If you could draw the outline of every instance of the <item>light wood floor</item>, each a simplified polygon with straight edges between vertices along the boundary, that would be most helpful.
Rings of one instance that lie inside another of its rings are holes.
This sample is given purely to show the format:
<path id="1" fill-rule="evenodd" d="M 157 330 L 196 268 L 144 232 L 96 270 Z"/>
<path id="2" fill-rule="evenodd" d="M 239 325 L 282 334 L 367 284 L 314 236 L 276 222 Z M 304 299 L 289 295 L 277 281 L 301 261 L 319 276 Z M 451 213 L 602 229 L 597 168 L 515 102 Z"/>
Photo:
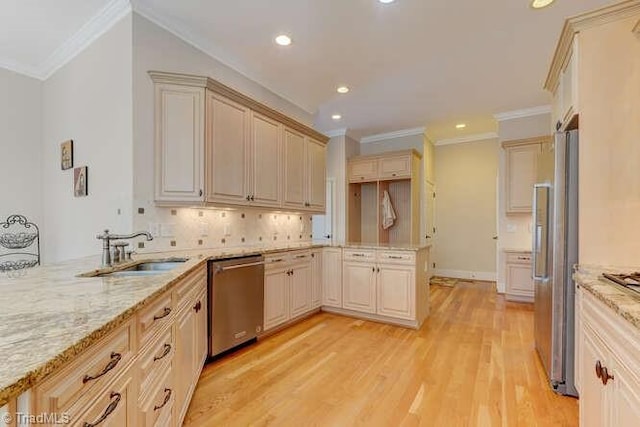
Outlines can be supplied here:
<path id="1" fill-rule="evenodd" d="M 495 292 L 493 282 L 460 282 L 455 287 L 431 286 L 432 313 L 421 329 L 417 331 L 324 313 L 317 315 L 230 356 L 206 366 L 200 379 L 185 421 L 187 426 L 236 426 L 259 425 L 290 426 L 528 426 L 578 426 L 577 400 L 557 395 L 548 388 L 544 372 L 533 347 L 533 314 L 531 305 L 508 303 Z"/>

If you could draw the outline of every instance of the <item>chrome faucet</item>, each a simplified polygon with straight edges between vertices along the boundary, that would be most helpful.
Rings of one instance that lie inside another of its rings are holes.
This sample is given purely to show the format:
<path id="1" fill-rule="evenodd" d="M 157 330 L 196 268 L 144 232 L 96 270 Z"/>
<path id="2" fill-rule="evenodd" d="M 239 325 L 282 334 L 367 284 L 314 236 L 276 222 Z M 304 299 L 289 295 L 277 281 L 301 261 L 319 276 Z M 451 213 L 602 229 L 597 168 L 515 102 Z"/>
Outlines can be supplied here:
<path id="1" fill-rule="evenodd" d="M 120 240 L 131 239 L 140 236 L 145 236 L 147 241 L 153 240 L 153 236 L 147 232 L 137 232 L 127 235 L 109 234 L 109 230 L 105 228 L 104 233 L 96 236 L 97 239 L 103 240 L 102 267 L 108 267 L 112 265 L 111 254 L 110 250 L 111 244 L 110 245 L 111 240 Z"/>

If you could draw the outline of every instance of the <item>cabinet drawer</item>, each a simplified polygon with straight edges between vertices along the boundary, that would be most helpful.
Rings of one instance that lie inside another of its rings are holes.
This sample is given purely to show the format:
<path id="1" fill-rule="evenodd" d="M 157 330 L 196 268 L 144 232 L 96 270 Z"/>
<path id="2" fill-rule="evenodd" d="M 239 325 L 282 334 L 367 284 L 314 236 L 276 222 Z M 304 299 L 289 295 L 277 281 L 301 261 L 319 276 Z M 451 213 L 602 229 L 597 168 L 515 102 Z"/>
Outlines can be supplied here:
<path id="1" fill-rule="evenodd" d="M 139 366 L 141 390 L 141 397 L 143 392 L 149 390 L 150 385 L 162 375 L 166 369 L 166 366 L 171 363 L 175 350 L 175 340 L 173 334 L 173 328 L 168 328 L 165 332 L 159 335 L 157 339 L 152 342 L 151 345 L 140 351 Z"/>
<path id="2" fill-rule="evenodd" d="M 286 265 L 290 262 L 290 254 L 287 252 L 278 253 L 267 255 L 266 254 L 264 258 L 265 265 L 265 269 L 269 269 L 278 268 L 282 267 Z"/>
<path id="3" fill-rule="evenodd" d="M 78 417 L 71 411 L 70 416 L 71 424 L 75 426 L 94 425 L 118 427 L 135 425 L 136 403 L 135 396 L 137 392 L 133 378 L 133 374 L 130 369 L 129 371 L 109 387 L 105 389 L 98 395 L 92 398 L 89 404 Z"/>
<path id="4" fill-rule="evenodd" d="M 358 182 L 375 181 L 378 176 L 378 158 L 371 158 L 373 159 L 358 160 L 350 161 L 348 167 L 348 175 L 349 182 Z"/>
<path id="5" fill-rule="evenodd" d="M 530 252 L 506 252 L 506 263 L 511 264 L 511 263 L 522 264 L 531 264 L 531 260 L 532 260 Z"/>
<path id="6" fill-rule="evenodd" d="M 379 159 L 379 171 L 378 175 L 380 179 L 411 178 L 411 161 L 412 157 L 409 155 L 395 157 L 383 158 Z"/>
<path id="7" fill-rule="evenodd" d="M 415 253 L 406 251 L 378 251 L 378 261 L 382 263 L 407 264 L 415 264 Z"/>
<path id="8" fill-rule="evenodd" d="M 138 332 L 140 347 L 145 346 L 153 337 L 153 335 L 172 324 L 174 318 L 172 296 L 171 292 L 167 291 L 149 306 L 141 310 L 138 319 Z"/>
<path id="9" fill-rule="evenodd" d="M 177 310 L 186 304 L 192 299 L 192 295 L 202 292 L 202 291 L 207 285 L 206 281 L 207 279 L 205 266 L 203 266 L 182 280 L 175 289 Z"/>
<path id="10" fill-rule="evenodd" d="M 168 365 L 170 366 L 165 370 L 161 379 L 153 388 L 146 393 L 148 397 L 140 406 L 139 419 L 137 426 L 144 427 L 149 427 L 161 424 L 167 417 L 172 417 L 173 408 L 175 399 L 173 382 L 172 365 Z"/>
<path id="11" fill-rule="evenodd" d="M 343 249 L 343 260 L 360 261 L 375 261 L 375 251 L 366 249 Z"/>
<path id="12" fill-rule="evenodd" d="M 35 388 L 35 397 L 36 413 L 61 413 L 75 405 L 82 406 L 97 398 L 96 394 L 105 386 L 125 370 L 135 353 L 135 324 L 134 320 L 130 320 L 84 352 L 70 364 Z"/>
<path id="13" fill-rule="evenodd" d="M 299 251 L 290 253 L 290 262 L 294 263 L 309 262 L 310 262 L 311 258 L 311 251 L 307 250 L 305 251 Z"/>

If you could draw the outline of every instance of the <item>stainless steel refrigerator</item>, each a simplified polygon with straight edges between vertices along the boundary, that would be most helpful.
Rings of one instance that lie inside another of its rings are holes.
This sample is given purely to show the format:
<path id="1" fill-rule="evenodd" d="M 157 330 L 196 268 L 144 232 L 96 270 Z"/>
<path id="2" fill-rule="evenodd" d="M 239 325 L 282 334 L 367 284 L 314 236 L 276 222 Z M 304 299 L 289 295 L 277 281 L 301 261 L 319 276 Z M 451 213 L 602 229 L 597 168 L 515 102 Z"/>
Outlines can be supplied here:
<path id="1" fill-rule="evenodd" d="M 554 141 L 543 144 L 537 160 L 537 182 L 534 187 L 533 206 L 533 260 L 532 264 L 535 296 L 534 305 L 534 325 L 535 345 L 548 376 L 552 388 L 558 393 L 577 396 L 574 380 L 574 307 L 575 287 L 571 276 L 573 266 L 578 261 L 578 130 L 556 133 Z"/>

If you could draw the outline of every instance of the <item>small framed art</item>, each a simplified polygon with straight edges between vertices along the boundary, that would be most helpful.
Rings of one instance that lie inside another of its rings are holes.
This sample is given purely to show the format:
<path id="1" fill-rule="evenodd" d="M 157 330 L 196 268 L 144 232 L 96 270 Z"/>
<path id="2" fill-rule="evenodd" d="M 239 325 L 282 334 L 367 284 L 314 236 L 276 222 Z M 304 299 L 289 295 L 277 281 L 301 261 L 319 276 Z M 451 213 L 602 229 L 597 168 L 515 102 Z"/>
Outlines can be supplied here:
<path id="1" fill-rule="evenodd" d="M 73 140 L 67 140 L 61 144 L 61 170 L 65 170 L 69 169 L 73 167 Z"/>
<path id="2" fill-rule="evenodd" d="M 88 169 L 86 165 L 82 167 L 76 167 L 74 170 L 74 196 L 79 197 L 88 196 Z"/>

